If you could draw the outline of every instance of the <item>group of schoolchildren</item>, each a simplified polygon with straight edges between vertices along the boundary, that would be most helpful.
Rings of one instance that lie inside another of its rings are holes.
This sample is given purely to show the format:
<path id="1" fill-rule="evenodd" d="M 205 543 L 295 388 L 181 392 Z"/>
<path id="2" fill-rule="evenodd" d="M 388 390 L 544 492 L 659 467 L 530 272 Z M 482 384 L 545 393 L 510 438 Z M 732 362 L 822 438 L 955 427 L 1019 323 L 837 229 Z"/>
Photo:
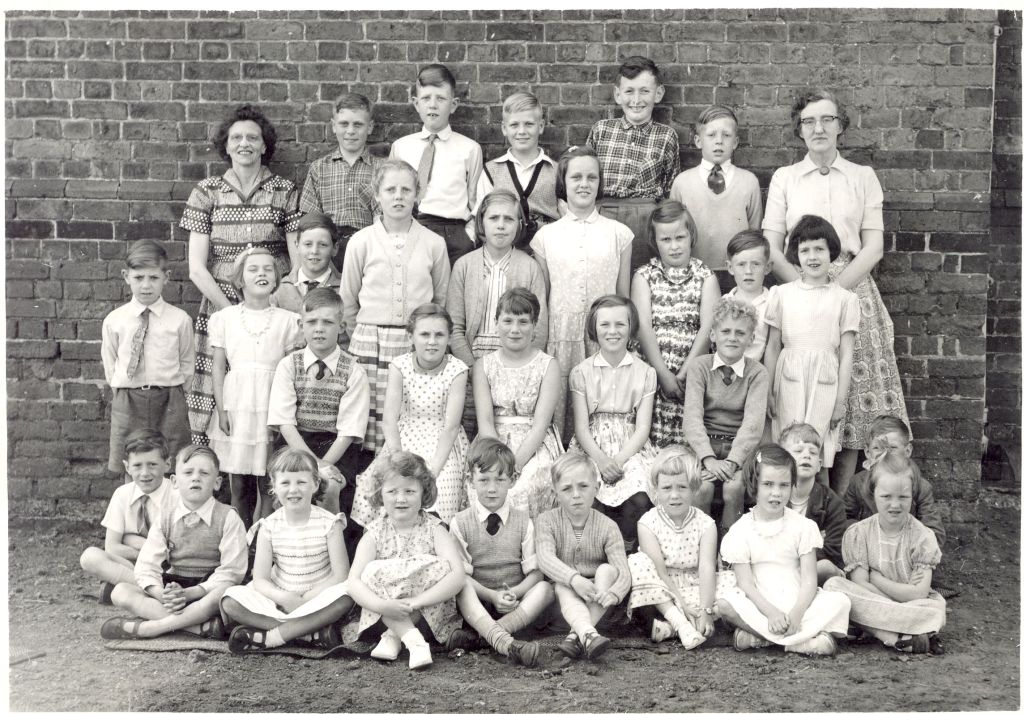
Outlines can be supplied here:
<path id="1" fill-rule="evenodd" d="M 356 94 L 339 98 L 333 121 L 340 151 L 313 164 L 303 192 L 297 266 L 282 276 L 270 252 L 257 247 L 239 255 L 233 282 L 243 300 L 209 318 L 215 408 L 206 445 L 183 445 L 181 392 L 195 361 L 189 318 L 160 297 L 167 274 L 164 250 L 151 240 L 133 243 L 123 272 L 134 298 L 104 321 L 102 357 L 114 398 L 110 464 L 122 462 L 130 481 L 115 491 L 104 519 L 105 545 L 82 554 L 82 568 L 103 581 L 100 598 L 132 613 L 103 623 L 104 639 L 147 638 L 178 630 L 227 640 L 232 653 L 255 652 L 303 639 L 331 648 L 363 637 L 377 640 L 370 657 L 395 661 L 405 646 L 413 670 L 431 664 L 427 634 L 448 649 L 488 646 L 527 667 L 554 656 L 520 634 L 562 619 L 570 628 L 556 656 L 596 659 L 612 644 L 596 628 L 608 611 L 621 605 L 656 642 L 675 637 L 689 650 L 704 642 L 724 619 L 739 650 L 774 645 L 809 655 L 834 655 L 837 637 L 872 637 L 905 652 L 940 654 L 946 603 L 930 586 L 944 534 L 928 485 L 911 460 L 910 429 L 895 416 L 875 420 L 863 471 L 839 495 L 827 485 L 851 377 L 851 344 L 860 317 L 857 299 L 827 276 L 840 244 L 827 220 L 806 215 L 789 236 L 786 258 L 801 270 L 799 281 L 767 289 L 771 248 L 760 232 L 761 194 L 754 176 L 731 163 L 738 127 L 731 109 L 715 106 L 702 113 L 695 131 L 702 164 L 681 174 L 675 133 L 650 118 L 664 91 L 654 62 L 632 57 L 621 66 L 614 94 L 624 116 L 596 123 L 584 147 L 571 147 L 554 163 L 537 144 L 545 123 L 536 97 L 518 92 L 503 104 L 508 153 L 483 165 L 480 147 L 447 124 L 458 103 L 452 73 L 438 64 L 420 71 L 413 99 L 424 130 L 394 142 L 391 159 L 375 159 L 366 150 L 371 106 Z M 216 500 L 222 473 L 245 477 L 248 489 L 231 489 L 232 508 Z M 155 373 L 171 378 L 156 389 L 134 384 Z"/>

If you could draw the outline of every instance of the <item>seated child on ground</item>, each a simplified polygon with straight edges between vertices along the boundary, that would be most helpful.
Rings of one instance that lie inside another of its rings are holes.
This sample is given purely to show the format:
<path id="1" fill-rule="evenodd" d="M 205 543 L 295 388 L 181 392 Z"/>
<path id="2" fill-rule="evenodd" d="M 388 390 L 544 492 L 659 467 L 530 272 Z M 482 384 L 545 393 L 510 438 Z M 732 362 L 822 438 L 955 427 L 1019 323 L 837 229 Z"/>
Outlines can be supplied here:
<path id="1" fill-rule="evenodd" d="M 167 446 L 163 436 L 154 429 L 139 429 L 129 433 L 125 441 L 123 466 L 132 482 L 120 486 L 114 491 L 101 524 L 106 530 L 103 549 L 91 545 L 81 554 L 80 563 L 83 570 L 101 580 L 99 604 L 111 605 L 110 594 L 117 583 L 135 583 L 134 566 L 152 524 L 159 520 L 167 498 L 174 491 L 170 481 L 164 479 L 168 458 Z"/>
<path id="2" fill-rule="evenodd" d="M 865 519 L 877 512 L 870 484 L 870 467 L 888 452 L 903 453 L 908 459 L 912 456 L 913 447 L 909 427 L 896 416 L 883 415 L 875 418 L 869 430 L 869 447 L 866 451 L 865 470 L 858 472 L 852 477 L 844 498 L 847 519 L 857 521 Z M 912 494 L 911 515 L 934 532 L 939 546 L 943 545 L 946 533 L 934 499 L 932 485 L 921 476 L 918 466 L 912 461 Z"/>
<path id="3" fill-rule="evenodd" d="M 621 533 L 613 521 L 592 508 L 598 488 L 599 473 L 593 462 L 585 454 L 573 453 L 562 456 L 551 468 L 551 477 L 558 506 L 542 514 L 536 518 L 538 564 L 542 572 L 555 583 L 554 588 L 561 612 L 572 631 L 557 648 L 571 658 L 598 659 L 611 645 L 610 639 L 599 634 L 595 627 L 610 607 L 619 603 L 627 596 L 630 586 L 630 575 Z"/>
<path id="4" fill-rule="evenodd" d="M 816 549 L 818 584 L 823 584 L 828 578 L 843 574 L 842 540 L 848 524 L 842 501 L 831 488 L 819 481 L 821 466 L 821 438 L 811 425 L 804 423 L 794 423 L 784 429 L 781 435 L 780 444 L 796 461 L 797 478 L 790 497 L 788 507 L 803 516 L 815 522 L 821 532 L 823 547 Z"/>
<path id="5" fill-rule="evenodd" d="M 676 635 L 687 649 L 694 649 L 714 633 L 715 599 L 728 589 L 735 589 L 735 575 L 730 571 L 716 572 L 717 548 L 717 528 L 712 518 L 694 506 L 694 497 L 701 484 L 701 465 L 693 451 L 685 446 L 668 446 L 655 459 L 650 472 L 649 491 L 657 505 L 639 520 L 640 551 L 628 557 L 633 586 L 629 602 L 629 611 L 653 605 L 663 619 L 653 618 L 650 634 L 654 642 Z"/>
<path id="6" fill-rule="evenodd" d="M 476 631 L 457 630 L 449 642 L 449 649 L 472 646 L 478 633 L 498 652 L 525 666 L 538 664 L 540 651 L 536 643 L 513 639 L 513 635 L 533 622 L 554 600 L 553 589 L 537 568 L 534 527 L 527 510 L 511 508 L 506 496 L 516 477 L 514 453 L 498 439 L 480 436 L 470 448 L 467 459 L 467 468 L 475 498 L 470 499 L 470 507 L 457 515 L 451 523 L 451 534 L 458 545 L 464 561 L 467 581 L 458 598 L 459 608 L 465 620 Z"/>
<path id="7" fill-rule="evenodd" d="M 178 453 L 172 482 L 180 497 L 173 507 L 163 509 L 160 519 L 152 524 L 135 566 L 135 583 L 119 583 L 110 595 L 115 606 L 131 611 L 135 618 L 113 617 L 100 627 L 103 639 L 129 639 L 152 638 L 177 630 L 184 630 L 207 637 L 223 640 L 225 632 L 219 611 L 219 602 L 226 589 L 241 582 L 247 569 L 248 554 L 243 523 L 234 509 L 217 501 L 212 494 L 221 484 L 218 458 L 209 447 L 188 445 Z"/>
<path id="8" fill-rule="evenodd" d="M 436 640 L 445 644 L 462 623 L 455 606 L 455 597 L 465 584 L 463 562 L 454 539 L 437 519 L 426 512 L 438 495 L 435 480 L 422 457 L 410 452 L 399 451 L 382 456 L 373 474 L 374 483 L 369 499 L 374 508 L 383 507 L 384 514 L 370 523 L 358 545 L 348 579 L 349 596 L 362 608 L 358 629 L 359 635 L 381 620 L 387 628 L 371 655 L 375 659 L 391 661 L 398 659 L 403 643 L 410 651 L 409 669 L 420 669 L 432 663 L 429 646 L 413 621 L 424 619 Z"/>
<path id="9" fill-rule="evenodd" d="M 878 511 L 875 515 L 851 525 L 843 539 L 843 553 L 848 579 L 834 577 L 826 583 L 825 590 L 845 594 L 852 603 L 850 619 L 885 645 L 909 652 L 941 654 L 945 651 L 937 634 L 946 622 L 946 602 L 931 586 L 933 570 L 941 561 L 941 553 L 934 533 L 911 514 L 913 482 L 912 464 L 905 454 L 889 453 L 882 456 L 871 469 L 869 481 Z"/>
<path id="10" fill-rule="evenodd" d="M 342 536 L 345 514 L 334 514 L 311 503 L 326 484 L 320 479 L 316 457 L 304 450 L 286 447 L 273 454 L 268 467 L 274 496 L 281 506 L 262 521 L 258 533 L 252 581 L 244 586 L 233 586 L 225 592 L 220 604 L 226 621 L 241 623 L 231 631 L 228 645 L 231 652 L 238 654 L 278 647 L 312 633 L 314 642 L 328 648 L 342 643 L 338 622 L 352 607 L 353 601 L 345 594 L 349 563 Z"/>
<path id="11" fill-rule="evenodd" d="M 787 651 L 810 655 L 833 656 L 836 651 L 835 636 L 846 637 L 850 604 L 849 599 L 837 593 L 823 592 L 817 586 L 815 549 L 822 546 L 820 531 L 814 523 L 786 507 L 797 476 L 794 459 L 778 445 L 768 444 L 756 450 L 743 468 L 749 495 L 756 500 L 756 506 L 736 522 L 723 539 L 720 550 L 722 560 L 732 563 L 739 591 L 724 594 L 717 604 L 722 617 L 735 626 L 734 647 L 738 650 L 782 644 Z"/>

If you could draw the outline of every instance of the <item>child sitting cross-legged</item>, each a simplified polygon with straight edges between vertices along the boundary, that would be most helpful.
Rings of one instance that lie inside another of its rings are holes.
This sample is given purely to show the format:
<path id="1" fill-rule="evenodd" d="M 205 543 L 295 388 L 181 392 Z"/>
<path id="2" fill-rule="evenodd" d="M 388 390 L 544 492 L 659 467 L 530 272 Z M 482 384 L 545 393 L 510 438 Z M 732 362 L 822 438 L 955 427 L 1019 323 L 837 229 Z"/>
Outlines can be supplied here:
<path id="1" fill-rule="evenodd" d="M 247 569 L 247 551 L 244 525 L 234 509 L 217 501 L 212 494 L 220 486 L 219 463 L 215 454 L 209 447 L 188 445 L 178 453 L 172 482 L 181 499 L 174 505 L 164 509 L 158 522 L 152 524 L 135 566 L 135 583 L 118 583 L 111 595 L 113 604 L 132 613 L 135 618 L 113 617 L 100 627 L 103 639 L 135 639 L 152 638 L 177 630 L 184 630 L 216 639 L 223 639 L 225 632 L 218 605 L 226 589 L 241 582 Z"/>
<path id="2" fill-rule="evenodd" d="M 278 647 L 312 633 L 314 642 L 329 648 L 342 643 L 337 621 L 352 608 L 353 602 L 346 594 L 345 582 L 349 565 L 342 534 L 346 517 L 342 514 L 335 514 L 312 504 L 313 499 L 326 485 L 319 477 L 317 459 L 305 450 L 285 446 L 274 454 L 269 465 L 273 495 L 282 506 L 262 521 L 258 534 L 252 581 L 245 586 L 233 586 L 225 592 L 220 604 L 227 621 L 241 623 L 231 631 L 228 645 L 231 652 L 240 654 Z"/>
<path id="3" fill-rule="evenodd" d="M 474 647 L 478 633 L 499 653 L 520 664 L 532 666 L 538 663 L 540 652 L 538 644 L 514 639 L 513 635 L 533 622 L 555 600 L 552 588 L 537 568 L 534 527 L 527 510 L 512 508 L 506 496 L 516 477 L 514 452 L 500 440 L 489 437 L 479 437 L 470 448 L 466 464 L 474 497 L 469 508 L 459 513 L 451 522 L 451 532 L 462 553 L 468 580 L 458 598 L 459 608 L 465 620 L 476 631 L 456 630 L 448 642 L 449 649 Z"/>

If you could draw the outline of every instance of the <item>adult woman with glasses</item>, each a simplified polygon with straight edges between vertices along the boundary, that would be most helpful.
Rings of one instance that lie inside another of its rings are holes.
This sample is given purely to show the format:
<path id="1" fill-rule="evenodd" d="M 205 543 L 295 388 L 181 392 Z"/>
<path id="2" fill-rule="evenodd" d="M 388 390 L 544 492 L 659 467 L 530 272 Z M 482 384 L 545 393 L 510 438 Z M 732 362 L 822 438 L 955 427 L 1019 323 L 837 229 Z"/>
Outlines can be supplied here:
<path id="1" fill-rule="evenodd" d="M 854 471 L 859 450 L 868 447 L 868 428 L 873 417 L 887 413 L 909 422 L 894 352 L 892 322 L 870 272 L 883 257 L 883 192 L 872 168 L 855 164 L 839 156 L 837 141 L 849 124 L 847 113 L 831 91 L 813 88 L 798 95 L 791 112 L 794 135 L 805 143 L 808 152 L 800 162 L 778 169 L 771 180 L 762 227 L 772 247 L 773 272 L 782 283 L 797 279 L 797 269 L 783 257 L 785 238 L 803 215 L 812 213 L 831 222 L 841 240 L 842 254 L 832 265 L 830 276 L 841 286 L 856 293 L 860 302 L 861 320 L 854 347 L 853 368 L 840 451 L 830 475 L 832 488 L 842 495 Z"/>

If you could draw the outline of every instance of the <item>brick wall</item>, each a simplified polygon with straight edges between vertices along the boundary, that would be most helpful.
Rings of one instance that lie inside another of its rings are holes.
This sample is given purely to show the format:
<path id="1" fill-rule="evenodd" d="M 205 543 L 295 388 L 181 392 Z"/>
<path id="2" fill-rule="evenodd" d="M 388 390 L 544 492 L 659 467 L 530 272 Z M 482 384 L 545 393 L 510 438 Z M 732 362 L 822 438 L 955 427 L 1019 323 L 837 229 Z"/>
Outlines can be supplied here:
<path id="1" fill-rule="evenodd" d="M 987 332 L 988 365 L 986 377 L 987 436 L 1009 454 L 1019 481 L 1020 475 L 1021 415 L 1021 105 L 1021 18 L 1019 12 L 1000 11 L 998 20 L 1003 31 L 997 42 L 996 61 L 993 169 L 991 188 L 991 234 Z"/>
<path id="2" fill-rule="evenodd" d="M 408 86 L 419 64 L 441 60 L 457 73 L 463 102 L 453 120 L 455 128 L 482 142 L 489 157 L 501 152 L 500 100 L 526 85 L 549 107 L 543 143 L 552 153 L 582 142 L 593 120 L 613 115 L 610 84 L 621 56 L 646 53 L 662 66 L 668 91 L 655 117 L 677 128 L 683 146 L 692 146 L 689 125 L 705 105 L 718 101 L 736 106 L 743 126 L 737 164 L 753 169 L 765 188 L 774 168 L 796 161 L 804 152 L 788 128 L 789 105 L 797 89 L 811 83 L 835 86 L 854 118 L 842 144 L 847 158 L 874 166 L 886 191 L 886 254 L 878 279 L 895 321 L 897 352 L 923 467 L 943 496 L 970 495 L 978 476 L 985 392 L 989 245 L 995 11 L 941 10 L 730 9 L 419 12 L 9 12 L 6 16 L 6 209 L 9 448 L 9 493 L 18 508 L 73 508 L 75 499 L 104 497 L 114 485 L 103 472 L 109 397 L 98 360 L 100 319 L 126 295 L 118 275 L 126 241 L 146 236 L 168 241 L 176 275 L 166 298 L 194 310 L 199 293 L 187 282 L 185 234 L 174 226 L 193 183 L 225 169 L 207 141 L 225 111 L 243 101 L 261 105 L 282 136 L 272 169 L 300 181 L 308 162 L 329 150 L 330 99 L 341 90 L 360 91 L 377 101 L 374 149 L 384 153 L 392 139 L 417 129 Z M 689 147 L 683 162 L 692 167 L 699 154 Z"/>

